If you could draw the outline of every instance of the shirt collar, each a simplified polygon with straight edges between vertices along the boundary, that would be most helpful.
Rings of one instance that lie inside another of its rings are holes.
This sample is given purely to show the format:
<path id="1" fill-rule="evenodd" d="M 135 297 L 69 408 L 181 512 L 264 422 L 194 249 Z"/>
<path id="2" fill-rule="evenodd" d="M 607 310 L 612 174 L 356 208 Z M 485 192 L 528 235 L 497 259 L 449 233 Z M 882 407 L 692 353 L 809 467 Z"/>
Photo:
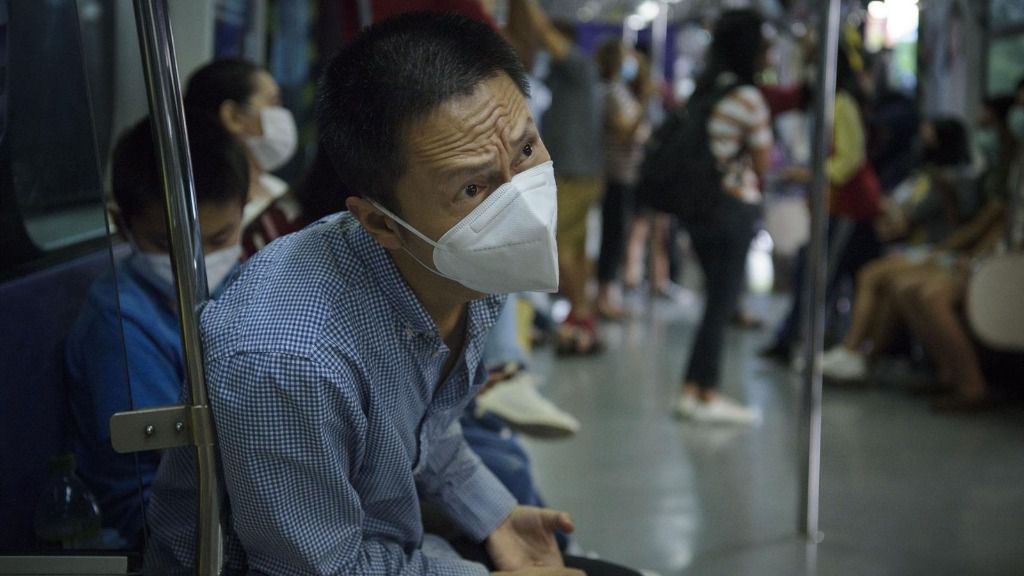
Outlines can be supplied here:
<path id="1" fill-rule="evenodd" d="M 399 315 L 402 321 L 416 333 L 437 335 L 436 324 L 423 307 L 397 268 L 387 251 L 374 240 L 357 222 L 348 228 L 347 239 L 362 260 L 368 272 L 383 294 L 388 303 Z M 468 339 L 473 340 L 481 337 L 488 332 L 495 322 L 505 299 L 504 295 L 493 295 L 470 303 L 468 321 Z"/>
<path id="2" fill-rule="evenodd" d="M 390 306 L 397 312 L 401 319 L 409 328 L 418 333 L 436 334 L 437 330 L 434 322 L 416 297 L 386 250 L 375 241 L 363 228 L 360 224 L 356 223 L 348 228 L 347 239 L 363 262 L 367 271 L 377 285 Z"/>

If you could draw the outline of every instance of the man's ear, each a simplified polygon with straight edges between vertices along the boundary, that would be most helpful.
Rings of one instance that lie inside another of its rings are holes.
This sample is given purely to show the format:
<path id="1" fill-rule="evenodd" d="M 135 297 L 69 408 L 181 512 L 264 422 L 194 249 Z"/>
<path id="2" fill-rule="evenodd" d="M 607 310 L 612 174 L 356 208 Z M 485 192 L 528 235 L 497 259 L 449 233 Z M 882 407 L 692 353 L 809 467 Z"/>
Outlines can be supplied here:
<path id="1" fill-rule="evenodd" d="M 346 207 L 360 223 L 367 232 L 384 248 L 390 250 L 401 250 L 402 242 L 398 234 L 398 225 L 387 216 L 381 212 L 368 201 L 362 198 L 351 196 L 346 199 Z"/>

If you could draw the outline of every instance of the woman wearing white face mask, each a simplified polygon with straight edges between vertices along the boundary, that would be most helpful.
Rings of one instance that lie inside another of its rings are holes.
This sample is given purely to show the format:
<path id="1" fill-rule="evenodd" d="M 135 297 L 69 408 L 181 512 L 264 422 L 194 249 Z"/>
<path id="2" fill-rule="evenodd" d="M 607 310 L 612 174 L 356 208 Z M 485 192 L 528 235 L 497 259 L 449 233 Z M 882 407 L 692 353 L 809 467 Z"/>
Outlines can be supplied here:
<path id="1" fill-rule="evenodd" d="M 277 237 L 301 228 L 304 223 L 299 206 L 289 193 L 289 185 L 271 173 L 285 165 L 295 155 L 298 140 L 296 124 L 290 111 L 281 105 L 280 89 L 271 75 L 260 66 L 241 59 L 221 59 L 202 67 L 190 77 L 184 98 L 186 107 L 193 113 L 200 113 L 217 122 L 244 145 L 250 168 L 250 186 L 243 219 L 243 247 L 247 257 Z"/>

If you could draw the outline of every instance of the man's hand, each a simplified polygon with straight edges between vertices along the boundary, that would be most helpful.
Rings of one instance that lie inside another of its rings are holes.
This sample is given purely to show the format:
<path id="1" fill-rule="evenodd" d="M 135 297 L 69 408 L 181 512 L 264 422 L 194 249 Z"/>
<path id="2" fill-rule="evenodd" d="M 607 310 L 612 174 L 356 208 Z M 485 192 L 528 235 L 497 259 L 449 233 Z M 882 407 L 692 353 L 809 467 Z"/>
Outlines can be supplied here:
<path id="1" fill-rule="evenodd" d="M 563 561 L 554 535 L 555 531 L 570 533 L 575 529 L 569 514 L 564 512 L 525 506 L 517 506 L 509 516 L 487 539 L 486 548 L 496 568 L 500 571 L 513 571 L 536 567 L 563 567 Z M 556 571 L 549 574 L 554 575 L 566 573 L 563 568 L 563 572 Z M 547 572 L 540 572 L 536 574 L 548 574 Z"/>
<path id="2" fill-rule="evenodd" d="M 510 572 L 493 572 L 491 576 L 587 576 L 584 572 L 574 569 L 553 567 L 544 567 L 542 568 L 531 568 Z"/>

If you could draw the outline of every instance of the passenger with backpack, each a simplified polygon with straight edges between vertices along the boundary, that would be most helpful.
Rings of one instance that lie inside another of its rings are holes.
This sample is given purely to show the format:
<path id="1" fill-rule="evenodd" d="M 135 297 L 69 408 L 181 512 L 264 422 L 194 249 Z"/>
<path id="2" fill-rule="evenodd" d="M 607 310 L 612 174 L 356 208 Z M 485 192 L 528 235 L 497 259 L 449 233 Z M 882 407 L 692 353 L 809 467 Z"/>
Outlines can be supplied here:
<path id="1" fill-rule="evenodd" d="M 761 183 L 768 165 L 772 140 L 769 109 L 753 78 L 765 61 L 767 44 L 762 35 L 762 17 L 751 9 L 724 12 L 715 27 L 706 67 L 686 108 L 669 117 L 655 135 L 643 165 L 637 193 L 640 202 L 656 210 L 675 214 L 687 229 L 705 275 L 706 305 L 683 381 L 683 392 L 675 409 L 681 417 L 700 422 L 753 424 L 760 420 L 760 413 L 718 392 L 724 330 L 735 310 L 745 282 L 746 255 L 762 210 Z"/>

